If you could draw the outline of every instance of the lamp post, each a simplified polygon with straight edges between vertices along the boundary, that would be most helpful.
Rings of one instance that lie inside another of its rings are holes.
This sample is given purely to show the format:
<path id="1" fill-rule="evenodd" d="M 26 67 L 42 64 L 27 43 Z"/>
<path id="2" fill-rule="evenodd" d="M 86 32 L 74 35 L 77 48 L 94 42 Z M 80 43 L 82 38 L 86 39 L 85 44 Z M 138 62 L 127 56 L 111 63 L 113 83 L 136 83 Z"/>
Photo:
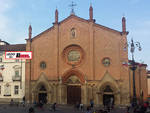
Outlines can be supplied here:
<path id="1" fill-rule="evenodd" d="M 137 67 L 135 62 L 134 57 L 135 48 L 137 47 L 140 52 L 142 48 L 141 47 L 140 43 L 138 42 L 134 42 L 132 38 L 131 40 L 130 47 L 130 51 L 132 55 L 131 65 L 130 69 L 132 70 L 133 74 L 133 98 L 132 103 L 133 101 L 133 106 L 136 106 L 137 104 L 136 92 L 135 81 L 135 71 Z"/>

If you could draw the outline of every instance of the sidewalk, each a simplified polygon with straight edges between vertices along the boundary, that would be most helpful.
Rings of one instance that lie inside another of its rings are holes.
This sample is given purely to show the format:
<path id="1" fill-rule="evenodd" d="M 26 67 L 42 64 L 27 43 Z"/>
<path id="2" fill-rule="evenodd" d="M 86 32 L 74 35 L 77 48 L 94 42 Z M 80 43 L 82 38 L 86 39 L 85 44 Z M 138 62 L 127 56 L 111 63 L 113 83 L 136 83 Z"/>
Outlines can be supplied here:
<path id="1" fill-rule="evenodd" d="M 3 105 L 0 105 L 0 113 L 28 113 L 28 110 L 30 106 L 29 105 L 25 107 L 20 106 L 16 107 L 18 106 Z M 58 107 L 56 109 L 55 113 L 86 113 L 86 111 L 81 111 L 74 108 L 74 106 L 66 105 L 58 105 Z M 38 107 L 35 108 L 35 113 L 54 113 L 54 111 L 50 111 L 50 107 L 47 105 L 42 108 L 42 109 Z M 125 113 L 126 109 L 122 108 L 115 108 L 110 112 L 108 113 Z M 97 109 L 99 108 L 94 108 Z"/>

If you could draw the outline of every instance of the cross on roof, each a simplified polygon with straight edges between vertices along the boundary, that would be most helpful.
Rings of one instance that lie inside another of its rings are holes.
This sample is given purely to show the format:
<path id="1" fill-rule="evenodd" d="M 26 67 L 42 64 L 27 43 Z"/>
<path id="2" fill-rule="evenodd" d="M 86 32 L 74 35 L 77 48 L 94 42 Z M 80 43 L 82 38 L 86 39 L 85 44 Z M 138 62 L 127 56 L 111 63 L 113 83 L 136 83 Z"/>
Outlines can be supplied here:
<path id="1" fill-rule="evenodd" d="M 74 6 L 77 6 L 73 1 L 72 2 L 69 6 L 71 7 L 71 14 L 75 14 L 74 10 Z"/>

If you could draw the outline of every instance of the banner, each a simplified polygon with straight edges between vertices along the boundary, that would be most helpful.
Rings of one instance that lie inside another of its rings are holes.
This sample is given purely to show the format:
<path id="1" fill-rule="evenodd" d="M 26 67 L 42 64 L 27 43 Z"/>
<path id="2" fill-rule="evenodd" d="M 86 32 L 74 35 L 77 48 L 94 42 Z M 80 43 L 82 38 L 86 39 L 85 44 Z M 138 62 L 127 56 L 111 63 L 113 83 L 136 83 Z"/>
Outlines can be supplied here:
<path id="1" fill-rule="evenodd" d="M 5 59 L 32 59 L 32 52 L 30 51 L 6 51 L 5 54 Z"/>

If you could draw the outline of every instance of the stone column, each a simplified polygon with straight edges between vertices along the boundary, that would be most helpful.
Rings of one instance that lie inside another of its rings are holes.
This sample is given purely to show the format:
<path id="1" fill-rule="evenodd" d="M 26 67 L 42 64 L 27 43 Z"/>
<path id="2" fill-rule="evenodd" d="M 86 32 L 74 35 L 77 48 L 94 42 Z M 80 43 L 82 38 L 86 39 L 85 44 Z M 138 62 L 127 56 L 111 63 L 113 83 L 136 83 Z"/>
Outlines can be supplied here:
<path id="1" fill-rule="evenodd" d="M 61 104 L 67 104 L 67 100 L 66 97 L 67 99 L 66 91 L 67 93 L 66 88 L 66 86 L 62 84 L 61 87 Z"/>
<path id="2" fill-rule="evenodd" d="M 34 103 L 35 99 L 35 94 L 36 93 L 32 92 L 32 102 L 30 103 Z"/>
<path id="3" fill-rule="evenodd" d="M 95 90 L 95 104 L 98 105 L 99 105 L 99 97 L 97 96 L 99 96 L 97 87 Z"/>
<path id="4" fill-rule="evenodd" d="M 61 95 L 62 93 L 61 98 L 62 98 L 61 101 L 62 104 L 67 104 L 67 86 L 62 84 L 62 91 Z"/>
<path id="5" fill-rule="evenodd" d="M 57 97 L 57 94 L 56 85 L 53 85 L 53 96 L 52 103 L 57 102 L 57 98 L 56 100 Z"/>
<path id="6" fill-rule="evenodd" d="M 60 82 L 58 85 L 58 98 L 57 96 L 58 100 L 58 103 L 61 104 L 62 104 L 62 84 Z"/>
<path id="7" fill-rule="evenodd" d="M 85 105 L 89 104 L 87 102 L 87 85 L 85 84 L 81 86 L 81 103 L 83 103 Z"/>
<path id="8" fill-rule="evenodd" d="M 99 96 L 99 104 L 102 105 L 103 105 L 103 93 L 100 93 Z"/>
<path id="9" fill-rule="evenodd" d="M 114 97 L 115 105 L 120 105 L 120 104 L 124 105 L 121 103 L 119 102 L 121 102 L 120 99 L 121 101 L 120 94 L 114 94 Z"/>
<path id="10" fill-rule="evenodd" d="M 47 103 L 53 104 L 52 103 L 51 94 L 50 90 L 48 93 L 47 91 Z"/>

